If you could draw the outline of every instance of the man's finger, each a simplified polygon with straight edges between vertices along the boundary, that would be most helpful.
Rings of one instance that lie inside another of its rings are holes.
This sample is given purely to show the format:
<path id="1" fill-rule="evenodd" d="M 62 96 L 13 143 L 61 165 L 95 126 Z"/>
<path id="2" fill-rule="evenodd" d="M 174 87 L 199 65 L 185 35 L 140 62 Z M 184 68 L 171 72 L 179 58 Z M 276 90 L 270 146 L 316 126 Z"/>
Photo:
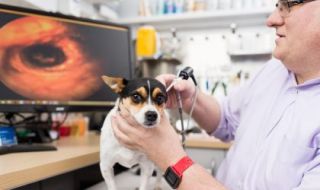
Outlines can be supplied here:
<path id="1" fill-rule="evenodd" d="M 133 126 L 136 126 L 140 124 L 135 120 L 135 119 L 130 113 L 128 109 L 124 107 L 125 108 L 121 109 L 120 116 L 121 114 L 121 117 L 127 121 L 127 123 Z"/>
<path id="2" fill-rule="evenodd" d="M 189 86 L 194 86 L 194 85 L 190 79 L 186 80 L 182 80 L 178 82 L 174 85 L 174 89 L 178 91 L 183 91 L 189 88 Z"/>
<path id="3" fill-rule="evenodd" d="M 166 86 L 166 87 L 170 85 L 170 84 L 176 77 L 175 75 L 171 74 L 163 74 L 156 77 L 156 79 L 162 83 L 162 84 Z"/>
<path id="4" fill-rule="evenodd" d="M 119 129 L 119 127 L 118 122 L 117 122 L 115 117 L 112 117 L 111 120 L 113 132 L 115 136 L 121 144 L 126 145 L 130 145 L 132 144 L 129 137 Z"/>
<path id="5" fill-rule="evenodd" d="M 124 117 L 127 117 L 131 115 L 130 112 L 127 107 L 123 106 L 119 109 L 122 111 L 118 112 Z"/>
<path id="6" fill-rule="evenodd" d="M 132 123 L 128 122 L 128 118 L 124 118 L 122 115 L 118 114 L 114 117 L 116 117 L 117 125 L 118 123 L 118 128 L 121 132 L 126 134 L 129 138 L 134 138 L 132 137 L 136 132 L 137 128 L 136 125 L 137 127 L 136 121 L 132 121 L 130 122 Z"/>

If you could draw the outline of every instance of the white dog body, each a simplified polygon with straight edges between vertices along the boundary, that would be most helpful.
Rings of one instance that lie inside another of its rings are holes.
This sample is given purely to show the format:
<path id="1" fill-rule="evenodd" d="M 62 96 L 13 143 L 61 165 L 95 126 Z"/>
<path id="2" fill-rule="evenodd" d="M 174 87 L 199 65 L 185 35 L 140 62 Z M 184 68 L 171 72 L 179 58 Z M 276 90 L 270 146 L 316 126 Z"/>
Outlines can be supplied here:
<path id="1" fill-rule="evenodd" d="M 164 88 L 161 83 L 153 79 L 135 81 L 123 82 L 123 79 L 106 77 L 103 79 L 113 90 L 120 95 L 116 103 L 116 106 L 110 111 L 105 120 L 101 130 L 100 149 L 100 168 L 108 188 L 108 190 L 117 190 L 114 178 L 113 166 L 117 163 L 126 167 L 130 168 L 136 164 L 140 164 L 141 174 L 141 180 L 139 190 L 147 190 L 148 183 L 155 168 L 154 164 L 142 153 L 128 149 L 120 144 L 113 132 L 111 125 L 111 118 L 121 109 L 127 109 L 130 113 L 142 127 L 149 128 L 155 127 L 160 123 L 160 119 L 164 111 L 164 104 L 167 98 L 167 95 Z M 157 183 L 155 188 L 159 188 L 162 176 L 157 173 Z"/>
<path id="2" fill-rule="evenodd" d="M 147 159 L 145 155 L 139 152 L 128 149 L 122 146 L 115 137 L 111 125 L 111 119 L 112 115 L 115 115 L 117 111 L 117 107 L 114 107 L 110 112 L 106 118 L 104 122 L 103 126 L 101 130 L 101 137 L 100 142 L 101 146 L 100 155 L 100 166 L 102 174 L 104 178 L 107 182 L 108 190 L 116 190 L 116 185 L 114 180 L 113 167 L 116 163 L 118 163 L 123 166 L 130 168 L 136 164 L 140 164 L 142 176 L 140 190 L 146 189 L 147 183 L 152 174 L 154 167 L 153 163 Z"/>

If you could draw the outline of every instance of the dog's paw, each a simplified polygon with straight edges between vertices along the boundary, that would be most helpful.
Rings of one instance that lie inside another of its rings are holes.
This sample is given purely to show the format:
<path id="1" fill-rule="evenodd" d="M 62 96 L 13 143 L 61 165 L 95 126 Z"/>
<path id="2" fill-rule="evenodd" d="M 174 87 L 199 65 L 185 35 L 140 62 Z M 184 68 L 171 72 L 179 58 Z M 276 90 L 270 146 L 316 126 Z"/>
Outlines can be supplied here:
<path id="1" fill-rule="evenodd" d="M 158 186 L 159 187 L 155 187 L 154 190 L 162 190 L 162 188 Z"/>

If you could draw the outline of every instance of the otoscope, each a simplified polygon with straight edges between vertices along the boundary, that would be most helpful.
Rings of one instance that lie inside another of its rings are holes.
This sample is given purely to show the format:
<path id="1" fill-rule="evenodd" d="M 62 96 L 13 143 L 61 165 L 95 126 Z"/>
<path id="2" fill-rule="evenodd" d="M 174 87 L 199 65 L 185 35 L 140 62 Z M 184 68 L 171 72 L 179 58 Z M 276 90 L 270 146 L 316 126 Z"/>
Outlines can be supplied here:
<path id="1" fill-rule="evenodd" d="M 173 80 L 173 81 L 168 87 L 166 90 L 168 92 L 178 81 L 183 80 L 187 80 L 190 78 L 191 78 L 195 86 L 197 86 L 197 83 L 193 74 L 193 69 L 190 67 L 185 67 L 184 69 L 179 72 L 178 73 L 177 78 Z M 181 128 L 182 142 L 182 146 L 185 147 L 185 134 L 183 116 L 182 102 L 180 92 L 176 91 L 176 96 L 178 107 L 179 115 L 181 123 Z M 191 117 L 196 97 L 194 97 L 192 104 L 192 106 L 189 117 Z M 188 119 L 188 123 L 189 125 L 189 121 Z M 196 93 L 195 96 L 197 95 Z M 197 93 L 197 90 L 196 91 Z"/>
<path id="2" fill-rule="evenodd" d="M 166 90 L 168 93 L 171 89 L 178 81 L 183 80 L 188 80 L 188 79 L 190 76 L 193 81 L 196 87 L 197 85 L 197 83 L 193 74 L 193 70 L 192 68 L 187 66 L 188 67 L 186 67 L 182 70 L 178 72 L 177 78 L 173 80 L 173 81 L 168 87 Z"/>

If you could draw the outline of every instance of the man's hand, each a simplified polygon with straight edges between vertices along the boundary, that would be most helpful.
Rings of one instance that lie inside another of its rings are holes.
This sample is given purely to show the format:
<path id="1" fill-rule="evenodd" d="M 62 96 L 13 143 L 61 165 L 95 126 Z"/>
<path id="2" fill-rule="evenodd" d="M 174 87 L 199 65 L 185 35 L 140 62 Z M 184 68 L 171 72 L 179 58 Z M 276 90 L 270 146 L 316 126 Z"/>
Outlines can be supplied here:
<path id="1" fill-rule="evenodd" d="M 194 84 L 191 80 L 179 80 L 174 86 L 168 93 L 168 100 L 166 104 L 167 108 L 173 109 L 172 108 L 177 108 L 176 91 L 180 93 L 184 110 L 184 111 L 189 112 L 191 108 L 192 103 L 192 99 L 194 95 L 196 88 Z M 176 77 L 175 75 L 169 74 L 163 74 L 156 77 L 156 79 L 160 81 L 162 83 L 167 87 L 173 82 Z"/>
<path id="2" fill-rule="evenodd" d="M 186 155 L 183 149 L 178 135 L 170 124 L 168 119 L 165 114 L 162 115 L 160 124 L 156 127 L 152 128 L 144 128 L 141 124 L 137 123 L 127 110 L 122 109 L 120 114 L 118 114 L 112 118 L 112 127 L 115 135 L 121 144 L 130 149 L 136 150 L 146 154 L 149 158 L 151 160 L 161 168 L 164 171 L 168 166 L 173 164 L 181 158 Z"/>

